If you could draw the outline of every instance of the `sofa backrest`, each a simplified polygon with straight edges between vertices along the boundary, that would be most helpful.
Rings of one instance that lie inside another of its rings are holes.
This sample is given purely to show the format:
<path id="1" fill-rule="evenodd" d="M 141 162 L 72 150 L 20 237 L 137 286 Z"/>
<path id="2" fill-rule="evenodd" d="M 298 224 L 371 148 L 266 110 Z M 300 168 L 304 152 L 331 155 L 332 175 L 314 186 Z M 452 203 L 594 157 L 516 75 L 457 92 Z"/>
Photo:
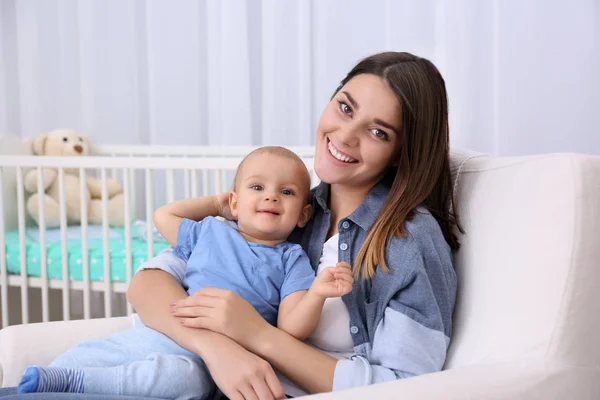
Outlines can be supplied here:
<path id="1" fill-rule="evenodd" d="M 524 359 L 540 358 L 578 365 L 599 365 L 600 349 L 597 339 L 600 328 L 600 157 L 570 154 L 551 154 L 540 156 L 511 158 L 479 157 L 466 161 L 457 177 L 456 196 L 457 210 L 466 233 L 461 239 L 462 247 L 456 255 L 456 267 L 459 283 L 457 303 L 454 315 L 454 333 L 446 363 L 446 369 L 477 363 L 520 357 Z"/>

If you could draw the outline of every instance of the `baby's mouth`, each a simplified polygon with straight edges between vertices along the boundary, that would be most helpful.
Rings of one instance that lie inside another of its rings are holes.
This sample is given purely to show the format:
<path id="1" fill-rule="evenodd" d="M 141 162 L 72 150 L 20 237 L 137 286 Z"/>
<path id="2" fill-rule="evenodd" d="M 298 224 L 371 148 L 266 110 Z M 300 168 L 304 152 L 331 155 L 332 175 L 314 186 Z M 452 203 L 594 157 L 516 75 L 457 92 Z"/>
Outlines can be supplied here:
<path id="1" fill-rule="evenodd" d="M 281 214 L 275 210 L 261 210 L 258 212 L 262 213 L 277 216 Z"/>

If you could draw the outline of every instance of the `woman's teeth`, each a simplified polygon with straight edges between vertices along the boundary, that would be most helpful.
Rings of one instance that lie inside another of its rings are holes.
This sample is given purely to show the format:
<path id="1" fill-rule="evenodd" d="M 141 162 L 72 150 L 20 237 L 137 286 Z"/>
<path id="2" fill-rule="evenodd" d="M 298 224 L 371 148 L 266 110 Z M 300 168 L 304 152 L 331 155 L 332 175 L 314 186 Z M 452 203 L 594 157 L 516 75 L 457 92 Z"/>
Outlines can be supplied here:
<path id="1" fill-rule="evenodd" d="M 328 144 L 328 148 L 331 154 L 337 159 L 344 162 L 348 163 L 352 163 L 358 161 L 349 157 L 345 156 L 339 152 L 337 150 L 330 141 Z"/>

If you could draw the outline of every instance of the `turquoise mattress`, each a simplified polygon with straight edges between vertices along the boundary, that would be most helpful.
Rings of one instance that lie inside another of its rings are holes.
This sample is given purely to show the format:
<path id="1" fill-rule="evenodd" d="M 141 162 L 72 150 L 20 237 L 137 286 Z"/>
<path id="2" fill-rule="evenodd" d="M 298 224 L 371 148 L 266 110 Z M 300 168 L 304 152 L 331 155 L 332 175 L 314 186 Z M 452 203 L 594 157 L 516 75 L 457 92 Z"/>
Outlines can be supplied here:
<path id="1" fill-rule="evenodd" d="M 126 263 L 125 234 L 123 228 L 109 228 L 110 273 L 112 282 L 126 282 Z M 104 248 L 102 236 L 102 226 L 90 225 L 88 229 L 88 256 L 90 281 L 104 281 Z M 67 241 L 69 280 L 83 281 L 82 242 L 81 228 L 77 226 L 68 226 L 67 231 Z M 62 279 L 62 252 L 60 236 L 60 229 L 46 229 L 46 254 L 48 275 L 49 279 Z M 40 277 L 41 273 L 39 229 L 35 227 L 26 229 L 27 276 Z M 145 223 L 137 223 L 132 226 L 132 238 L 131 242 L 132 256 L 132 275 L 139 266 L 147 260 L 147 244 Z M 18 230 L 6 232 L 6 243 L 7 269 L 10 274 L 20 274 L 20 250 Z M 170 245 L 155 231 L 153 239 L 153 250 L 155 255 Z"/>

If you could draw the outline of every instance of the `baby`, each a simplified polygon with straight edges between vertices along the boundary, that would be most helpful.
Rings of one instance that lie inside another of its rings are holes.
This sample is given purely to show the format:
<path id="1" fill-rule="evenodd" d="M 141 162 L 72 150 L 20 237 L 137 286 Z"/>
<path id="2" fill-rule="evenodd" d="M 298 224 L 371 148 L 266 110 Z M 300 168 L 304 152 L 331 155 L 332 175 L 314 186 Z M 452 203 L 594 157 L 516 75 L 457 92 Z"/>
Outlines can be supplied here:
<path id="1" fill-rule="evenodd" d="M 346 262 L 323 270 L 317 277 L 300 245 L 285 241 L 295 227 L 304 227 L 312 215 L 309 203 L 310 176 L 303 162 L 296 154 L 282 147 L 262 147 L 249 154 L 239 165 L 229 199 L 230 212 L 237 221 L 237 229 L 212 217 L 208 217 L 199 222 L 186 219 L 183 214 L 194 214 L 185 208 L 190 199 L 168 204 L 156 211 L 154 220 L 159 231 L 174 248 L 174 253 L 188 262 L 184 283 L 189 295 L 204 287 L 215 287 L 234 291 L 254 306 L 267 321 L 301 340 L 307 338 L 317 325 L 325 298 L 343 296 L 351 291 L 353 282 L 350 266 Z M 174 399 L 205 398 L 212 396 L 215 386 L 205 365 L 199 356 L 183 348 L 166 336 L 140 323 L 137 327 L 119 332 L 105 339 L 98 339 L 78 344 L 52 362 L 49 367 L 29 366 L 18 385 L 18 393 L 39 392 L 70 392 L 143 396 Z"/>

